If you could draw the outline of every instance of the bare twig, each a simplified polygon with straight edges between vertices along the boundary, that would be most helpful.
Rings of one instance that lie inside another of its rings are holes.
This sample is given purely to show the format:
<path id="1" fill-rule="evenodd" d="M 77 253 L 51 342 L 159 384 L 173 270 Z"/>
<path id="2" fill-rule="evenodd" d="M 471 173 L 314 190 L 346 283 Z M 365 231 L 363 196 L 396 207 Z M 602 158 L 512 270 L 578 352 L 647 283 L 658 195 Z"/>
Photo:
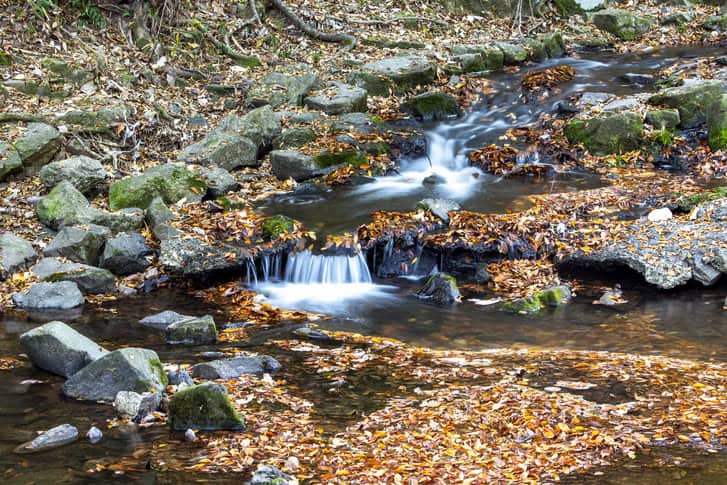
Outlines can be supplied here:
<path id="1" fill-rule="evenodd" d="M 277 9 L 286 17 L 299 29 L 307 35 L 315 39 L 321 40 L 325 42 L 329 42 L 347 44 L 349 50 L 356 45 L 356 41 L 355 37 L 349 34 L 341 33 L 332 33 L 322 32 L 304 21 L 297 15 L 281 0 L 271 0 L 272 5 Z"/>

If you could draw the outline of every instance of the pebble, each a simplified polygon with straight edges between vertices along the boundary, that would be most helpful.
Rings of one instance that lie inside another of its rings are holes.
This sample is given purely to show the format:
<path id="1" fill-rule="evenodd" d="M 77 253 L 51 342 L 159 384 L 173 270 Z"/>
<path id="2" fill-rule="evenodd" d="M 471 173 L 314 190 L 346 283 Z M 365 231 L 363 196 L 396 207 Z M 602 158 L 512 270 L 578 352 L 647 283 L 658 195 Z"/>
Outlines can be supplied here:
<path id="1" fill-rule="evenodd" d="M 99 442 L 103 438 L 103 434 L 99 429 L 94 426 L 88 430 L 88 431 L 86 435 L 87 438 L 91 444 L 95 444 Z"/>
<path id="2" fill-rule="evenodd" d="M 654 222 L 660 222 L 672 219 L 672 213 L 670 209 L 665 207 L 666 208 L 662 208 L 653 210 L 649 213 L 647 217 L 649 221 Z"/>
<path id="3" fill-rule="evenodd" d="M 196 435 L 193 429 L 187 429 L 185 432 L 185 439 L 188 441 L 193 441 L 196 439 Z"/>

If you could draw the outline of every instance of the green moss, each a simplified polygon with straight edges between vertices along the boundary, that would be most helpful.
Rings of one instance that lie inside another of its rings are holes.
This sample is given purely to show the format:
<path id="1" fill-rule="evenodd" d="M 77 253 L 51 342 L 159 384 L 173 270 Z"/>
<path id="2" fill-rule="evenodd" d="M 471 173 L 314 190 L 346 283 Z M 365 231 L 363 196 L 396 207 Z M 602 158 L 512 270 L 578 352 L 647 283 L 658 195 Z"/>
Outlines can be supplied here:
<path id="1" fill-rule="evenodd" d="M 7 51 L 0 49 L 0 66 L 8 66 L 12 65 L 13 61 L 12 57 Z"/>
<path id="2" fill-rule="evenodd" d="M 564 286 L 555 286 L 541 291 L 524 298 L 510 302 L 505 303 L 502 308 L 506 311 L 515 313 L 530 314 L 539 313 L 544 307 L 558 307 L 570 300 L 571 296 L 570 289 Z"/>
<path id="3" fill-rule="evenodd" d="M 460 111 L 457 101 L 452 95 L 440 92 L 430 92 L 415 96 L 402 103 L 401 110 L 412 115 L 418 119 L 427 120 L 440 120 L 459 115 Z"/>
<path id="4" fill-rule="evenodd" d="M 259 58 L 255 56 L 245 56 L 241 55 L 235 58 L 235 64 L 241 67 L 252 68 L 263 66 Z"/>
<path id="5" fill-rule="evenodd" d="M 112 210 L 116 210 L 133 207 L 146 209 L 154 198 L 159 197 L 167 204 L 173 204 L 183 198 L 189 201 L 199 201 L 206 192 L 207 188 L 205 181 L 185 167 L 168 164 L 149 169 L 142 175 L 125 179 L 111 184 L 109 191 L 109 205 Z"/>
<path id="6" fill-rule="evenodd" d="M 172 324 L 166 330 L 166 342 L 173 344 L 199 344 L 213 342 L 217 339 L 217 331 L 214 319 L 208 315 L 197 319 L 186 320 Z"/>
<path id="7" fill-rule="evenodd" d="M 564 128 L 564 133 L 571 143 L 583 144 L 592 153 L 604 155 L 609 154 L 619 154 L 640 148 L 644 141 L 644 127 L 641 115 L 629 112 L 608 115 L 584 120 L 573 120 Z"/>
<path id="8" fill-rule="evenodd" d="M 157 358 L 152 358 L 148 361 L 152 371 L 152 372 L 156 374 L 158 382 L 160 382 L 165 388 L 168 384 L 168 380 L 167 375 L 163 368 L 161 361 Z"/>
<path id="9" fill-rule="evenodd" d="M 457 281 L 455 277 L 447 273 L 446 273 L 441 272 L 436 274 L 429 277 L 426 282 L 424 286 L 428 286 L 432 283 L 435 278 L 439 277 L 444 279 L 454 286 L 454 288 L 458 288 L 457 283 Z"/>
<path id="10" fill-rule="evenodd" d="M 722 199 L 727 197 L 727 186 L 719 186 L 698 194 L 690 195 L 673 194 L 677 200 L 673 207 L 675 211 L 687 212 L 691 211 L 694 207 L 706 202 Z"/>
<path id="11" fill-rule="evenodd" d="M 262 224 L 263 236 L 265 239 L 270 240 L 279 238 L 282 234 L 289 233 L 295 230 L 295 221 L 287 216 L 281 215 L 276 215 L 266 219 Z"/>
<path id="12" fill-rule="evenodd" d="M 175 430 L 183 431 L 187 429 L 216 430 L 226 429 L 245 430 L 245 421 L 234 409 L 225 389 L 221 384 L 211 383 L 205 383 L 183 389 L 172 396 L 169 403 L 169 424 Z"/>
<path id="13" fill-rule="evenodd" d="M 335 165 L 348 164 L 357 167 L 369 163 L 368 157 L 364 154 L 355 150 L 344 150 L 344 151 L 332 153 L 327 151 L 321 153 L 314 157 L 314 162 L 318 168 L 327 168 Z"/>

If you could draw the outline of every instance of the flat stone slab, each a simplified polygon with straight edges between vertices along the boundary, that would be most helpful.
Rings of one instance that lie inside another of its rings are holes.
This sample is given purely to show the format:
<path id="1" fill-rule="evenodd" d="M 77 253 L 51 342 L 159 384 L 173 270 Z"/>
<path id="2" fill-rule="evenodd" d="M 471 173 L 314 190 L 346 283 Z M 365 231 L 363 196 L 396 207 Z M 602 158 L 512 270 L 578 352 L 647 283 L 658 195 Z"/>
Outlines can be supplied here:
<path id="1" fill-rule="evenodd" d="M 64 424 L 55 427 L 45 432 L 34 439 L 15 448 L 15 452 L 20 454 L 41 452 L 60 447 L 76 441 L 79 437 L 79 433 L 76 427 L 69 424 Z"/>
<path id="2" fill-rule="evenodd" d="M 203 379 L 233 379 L 245 374 L 250 374 L 261 375 L 265 373 L 270 373 L 278 371 L 281 367 L 280 363 L 272 357 L 263 355 L 258 355 L 254 356 L 244 356 L 218 360 L 197 364 L 191 368 L 192 377 Z"/>

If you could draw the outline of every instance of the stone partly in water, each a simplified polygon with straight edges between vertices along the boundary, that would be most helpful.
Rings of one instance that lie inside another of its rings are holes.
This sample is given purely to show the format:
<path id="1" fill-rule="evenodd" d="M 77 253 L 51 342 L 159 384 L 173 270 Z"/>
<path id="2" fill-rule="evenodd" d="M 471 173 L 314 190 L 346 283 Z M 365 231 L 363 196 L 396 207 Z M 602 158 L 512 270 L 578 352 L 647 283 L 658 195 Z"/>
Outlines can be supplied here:
<path id="1" fill-rule="evenodd" d="M 441 305 L 450 305 L 459 302 L 461 297 L 456 280 L 453 276 L 445 273 L 439 273 L 428 278 L 426 282 L 416 293 L 416 297 L 422 300 L 426 300 Z"/>
<path id="2" fill-rule="evenodd" d="M 63 393 L 70 397 L 83 400 L 113 402 L 119 391 L 133 391 L 139 393 L 161 391 L 167 386 L 167 378 L 157 354 L 152 350 L 137 348 L 124 348 L 109 353 L 91 363 L 72 376 L 63 386 Z"/>
<path id="3" fill-rule="evenodd" d="M 116 210 L 124 208 L 135 208 L 146 209 L 154 198 L 161 197 L 165 203 L 172 204 L 184 199 L 188 202 L 199 202 L 208 190 L 204 181 L 185 167 L 169 163 L 148 169 L 141 175 L 121 180 L 112 184 L 109 190 L 109 205 L 112 210 Z"/>
<path id="4" fill-rule="evenodd" d="M 256 355 L 252 356 L 244 356 L 218 360 L 197 364 L 191 368 L 192 377 L 202 379 L 233 379 L 245 374 L 253 374 L 261 376 L 265 373 L 270 373 L 277 372 L 281 367 L 280 363 L 272 357 L 264 355 Z"/>
<path id="5" fill-rule="evenodd" d="M 692 82 L 684 85 L 666 89 L 652 96 L 648 100 L 651 105 L 664 106 L 679 110 L 681 128 L 691 128 L 705 121 L 709 110 L 723 96 L 725 89 L 725 83 L 718 80 L 705 80 Z"/>
<path id="6" fill-rule="evenodd" d="M 162 395 L 158 392 L 149 392 L 141 394 L 131 391 L 119 391 L 116 396 L 113 403 L 113 407 L 119 416 L 125 419 L 139 423 L 148 415 L 157 410 L 161 403 Z"/>
<path id="7" fill-rule="evenodd" d="M 577 119 L 572 121 L 566 126 L 564 133 L 571 142 L 583 144 L 587 149 L 595 154 L 618 154 L 637 149 L 641 146 L 644 140 L 644 127 L 641 115 L 630 112 L 614 113 L 587 119 Z"/>
<path id="8" fill-rule="evenodd" d="M 64 323 L 59 321 L 53 321 L 24 333 L 20 337 L 20 346 L 35 366 L 52 373 L 68 378 L 90 363 L 105 355 L 108 351 Z"/>
<path id="9" fill-rule="evenodd" d="M 227 429 L 244 430 L 245 426 L 244 420 L 234 409 L 224 386 L 217 383 L 204 383 L 199 385 L 189 387 L 175 393 L 169 401 L 168 410 L 169 423 L 172 429 L 179 431 L 184 431 L 188 429 L 213 430 L 223 430 Z"/>
<path id="10" fill-rule="evenodd" d="M 91 265 L 97 265 L 101 251 L 106 241 L 110 236 L 111 232 L 108 228 L 92 224 L 81 226 L 68 226 L 61 229 L 47 247 L 44 249 L 43 254 L 50 257 L 63 257 L 75 262 Z"/>
<path id="11" fill-rule="evenodd" d="M 294 150 L 275 150 L 270 153 L 270 161 L 273 172 L 278 179 L 285 180 L 292 178 L 297 181 L 303 181 L 315 177 L 318 173 L 319 169 L 313 157 Z"/>
<path id="12" fill-rule="evenodd" d="M 75 442 L 79 437 L 79 433 L 76 427 L 69 424 L 64 424 L 55 427 L 43 433 L 34 439 L 15 448 L 15 453 L 32 453 L 45 451 L 63 446 Z"/>
<path id="13" fill-rule="evenodd" d="M 367 112 L 367 94 L 366 90 L 360 87 L 348 85 L 340 82 L 333 82 L 331 85 L 311 96 L 306 97 L 305 104 L 309 109 L 318 110 L 330 115 L 336 115 L 354 112 Z"/>
<path id="14" fill-rule="evenodd" d="M 48 190 L 52 188 L 63 180 L 67 180 L 82 193 L 87 194 L 97 189 L 105 180 L 109 175 L 99 161 L 85 156 L 76 156 L 67 159 L 47 164 L 41 169 L 39 174 L 41 181 Z"/>
<path id="15" fill-rule="evenodd" d="M 595 25 L 602 30 L 610 33 L 623 40 L 630 41 L 640 38 L 651 29 L 653 22 L 650 18 L 637 16 L 626 10 L 618 9 L 606 9 L 595 13 L 592 18 Z"/>
<path id="16" fill-rule="evenodd" d="M 147 246 L 145 238 L 140 233 L 123 233 L 106 241 L 104 249 L 99 261 L 101 267 L 108 270 L 117 275 L 128 275 L 144 271 L 150 264 L 146 257 L 151 254 L 151 249 Z"/>
<path id="17" fill-rule="evenodd" d="M 503 310 L 510 312 L 526 314 L 533 314 L 538 313 L 543 309 L 547 307 L 558 307 L 570 301 L 573 296 L 569 287 L 561 285 L 545 289 L 527 297 L 503 304 Z"/>
<path id="18" fill-rule="evenodd" d="M 407 100 L 401 105 L 400 110 L 408 114 L 421 121 L 426 121 L 443 120 L 460 116 L 461 110 L 455 97 L 449 93 L 435 92 L 434 91 L 417 95 Z"/>
<path id="19" fill-rule="evenodd" d="M 449 212 L 461 211 L 461 206 L 455 201 L 447 199 L 438 199 L 428 198 L 418 201 L 417 208 L 431 211 L 436 216 L 440 218 L 445 223 L 449 223 Z"/>
<path id="20" fill-rule="evenodd" d="M 37 255 L 31 243 L 21 238 L 10 232 L 0 233 L 0 281 L 8 277 L 15 272 L 25 268 L 35 260 Z"/>
<path id="21" fill-rule="evenodd" d="M 250 256 L 247 250 L 235 246 L 223 245 L 211 245 L 201 238 L 176 236 L 161 241 L 159 262 L 170 275 L 175 278 L 183 278 L 203 283 L 221 276 L 236 274 L 245 267 Z"/>
<path id="22" fill-rule="evenodd" d="M 26 293 L 17 293 L 13 294 L 12 299 L 15 305 L 19 308 L 31 310 L 63 310 L 75 308 L 83 305 L 85 300 L 81 292 L 75 283 L 67 281 L 52 283 L 37 283 L 31 286 Z"/>
<path id="23" fill-rule="evenodd" d="M 173 324 L 185 320 L 195 319 L 196 317 L 180 314 L 171 310 L 167 310 L 144 318 L 139 321 L 140 325 L 160 330 L 166 330 L 166 328 Z"/>
<path id="24" fill-rule="evenodd" d="M 174 344 L 194 345 L 215 342 L 217 338 L 217 331 L 213 316 L 207 315 L 202 317 L 182 320 L 173 323 L 166 327 L 165 332 L 165 339 L 167 343 Z"/>
<path id="25" fill-rule="evenodd" d="M 70 281 L 76 284 L 83 293 L 98 294 L 110 293 L 116 290 L 115 284 L 116 280 L 114 275 L 110 271 L 100 268 L 79 263 L 71 263 L 65 262 L 58 258 L 42 258 L 33 268 L 32 272 L 36 275 L 43 281 L 49 282 Z"/>
<path id="26" fill-rule="evenodd" d="M 284 473 L 277 468 L 269 465 L 260 465 L 254 473 L 251 479 L 246 485 L 298 485 L 298 480 L 292 476 Z"/>

